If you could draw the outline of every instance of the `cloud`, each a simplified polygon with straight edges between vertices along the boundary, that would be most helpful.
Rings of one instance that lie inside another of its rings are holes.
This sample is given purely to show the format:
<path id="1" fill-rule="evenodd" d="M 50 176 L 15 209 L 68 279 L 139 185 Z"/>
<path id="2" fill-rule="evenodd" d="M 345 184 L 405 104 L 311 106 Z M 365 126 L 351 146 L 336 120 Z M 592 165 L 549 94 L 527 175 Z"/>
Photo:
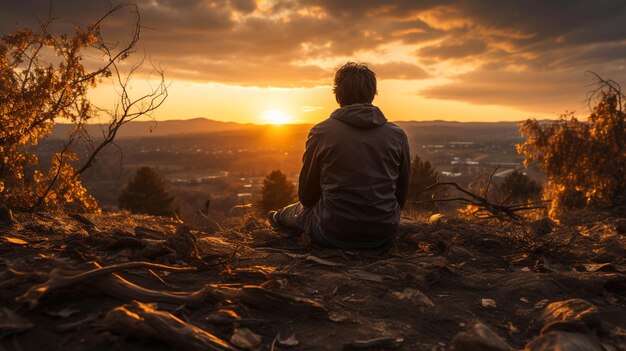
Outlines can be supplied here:
<path id="1" fill-rule="evenodd" d="M 301 111 L 305 113 L 307 113 L 319 111 L 324 109 L 324 107 L 322 106 L 314 106 L 306 105 L 301 107 Z"/>
<path id="2" fill-rule="evenodd" d="M 376 73 L 378 79 L 424 79 L 430 77 L 430 74 L 428 73 L 422 68 L 414 64 L 403 62 L 388 62 L 381 64 L 374 64 L 370 65 L 372 70 Z"/>
<path id="3" fill-rule="evenodd" d="M 246 14 L 253 12 L 257 7 L 256 2 L 253 0 L 230 0 L 231 4 L 232 7 L 238 11 L 239 11 Z"/>
<path id="4" fill-rule="evenodd" d="M 420 90 L 419 95 L 434 99 L 459 100 L 481 105 L 495 105 L 512 106 L 528 111 L 542 113 L 560 114 L 566 110 L 581 112 L 586 112 L 587 108 L 586 97 L 592 88 L 591 86 L 595 81 L 593 76 L 577 70 L 537 71 L 513 71 L 488 67 L 481 67 L 480 69 L 458 76 L 452 83 L 434 86 Z M 626 70 L 622 69 L 612 70 L 597 70 L 601 76 L 620 78 L 626 82 Z"/>
<path id="5" fill-rule="evenodd" d="M 537 0 L 515 1 L 485 0 L 341 0 L 138 0 L 143 28 L 138 51 L 145 52 L 167 70 L 168 78 L 242 85 L 299 87 L 331 83 L 336 63 L 356 57 L 366 57 L 381 79 L 423 80 L 439 84 L 444 79 L 449 83 L 419 90 L 424 97 L 465 101 L 478 104 L 499 104 L 528 109 L 549 109 L 553 101 L 569 101 L 584 88 L 585 79 L 579 79 L 584 71 L 591 70 L 602 72 L 614 79 L 624 77 L 623 69 L 626 65 L 626 2 L 611 0 Z M 0 33 L 9 33 L 18 25 L 33 25 L 48 12 L 48 3 L 37 0 L 0 2 Z M 107 2 L 76 0 L 54 0 L 54 14 L 65 24 L 92 22 L 108 9 Z M 105 29 L 114 38 L 124 38 L 130 28 L 132 16 L 120 13 L 106 22 Z"/>
<path id="6" fill-rule="evenodd" d="M 417 55 L 420 57 L 436 59 L 457 59 L 480 54 L 487 51 L 487 46 L 483 41 L 474 39 L 456 43 L 450 43 L 445 41 L 440 44 L 424 47 L 418 50 Z"/>

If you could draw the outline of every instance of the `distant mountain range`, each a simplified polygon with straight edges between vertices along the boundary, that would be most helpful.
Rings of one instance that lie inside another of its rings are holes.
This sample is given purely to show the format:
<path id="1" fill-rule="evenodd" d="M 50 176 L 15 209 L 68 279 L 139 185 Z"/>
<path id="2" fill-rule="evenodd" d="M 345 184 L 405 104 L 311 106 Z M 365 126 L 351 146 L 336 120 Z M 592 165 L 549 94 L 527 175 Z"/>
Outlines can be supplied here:
<path id="1" fill-rule="evenodd" d="M 130 122 L 119 129 L 118 138 L 139 138 L 153 136 L 157 136 L 161 137 L 166 136 L 207 133 L 249 129 L 258 126 L 253 124 L 242 124 L 234 122 L 227 122 L 217 121 L 205 118 L 192 118 L 194 119 L 178 120 L 150 121 L 136 121 Z M 51 137 L 56 139 L 65 137 L 70 129 L 72 125 L 68 124 L 58 124 L 54 126 Z M 92 124 L 87 127 L 89 134 L 95 136 L 102 135 L 102 130 L 108 126 L 104 124 Z"/>
<path id="2" fill-rule="evenodd" d="M 489 139 L 493 137 L 498 139 L 519 137 L 518 122 L 453 122 L 437 120 L 433 121 L 400 121 L 394 122 L 404 129 L 410 137 L 423 137 L 428 139 L 445 140 L 449 141 L 460 140 Z M 121 139 L 131 138 L 162 137 L 225 132 L 232 131 L 252 132 L 261 129 L 269 128 L 272 126 L 256 124 L 244 124 L 233 122 L 224 122 L 203 118 L 196 118 L 184 120 L 168 120 L 155 122 L 151 121 L 137 121 L 131 122 L 121 128 L 117 137 Z M 56 139 L 64 138 L 72 126 L 68 124 L 58 124 L 54 126 L 51 138 Z M 99 124 L 93 124 L 87 128 L 89 133 L 95 137 L 102 135 L 102 130 L 107 125 Z M 301 124 L 297 125 L 285 125 L 281 128 L 292 129 L 307 129 L 313 124 Z"/>

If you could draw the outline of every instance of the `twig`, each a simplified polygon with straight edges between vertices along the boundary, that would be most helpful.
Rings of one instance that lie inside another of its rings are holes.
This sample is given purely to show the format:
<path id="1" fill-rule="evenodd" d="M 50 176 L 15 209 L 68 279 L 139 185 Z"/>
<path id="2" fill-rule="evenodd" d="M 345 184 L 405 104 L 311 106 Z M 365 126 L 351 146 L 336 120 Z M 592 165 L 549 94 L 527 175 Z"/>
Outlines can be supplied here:
<path id="1" fill-rule="evenodd" d="M 515 222 L 523 220 L 523 217 L 516 213 L 517 212 L 541 208 L 545 208 L 545 206 L 534 206 L 539 203 L 550 202 L 550 200 L 545 200 L 531 203 L 507 205 L 490 203 L 485 196 L 478 195 L 462 187 L 458 184 L 454 182 L 438 182 L 426 188 L 425 190 L 430 190 L 439 186 L 452 186 L 462 193 L 468 196 L 470 198 L 459 197 L 453 198 L 435 199 L 418 202 L 417 204 L 433 202 L 445 202 L 458 201 L 474 205 L 479 208 L 473 213 L 478 214 L 482 212 L 487 212 L 494 218 L 504 221 L 510 220 Z M 490 183 L 495 170 L 489 180 Z M 488 193 L 485 190 L 485 195 Z"/>
<path id="2" fill-rule="evenodd" d="M 500 165 L 496 166 L 488 178 L 488 180 L 483 196 L 486 200 L 488 198 L 488 194 L 489 188 L 492 182 L 493 177 L 496 172 L 500 167 Z"/>

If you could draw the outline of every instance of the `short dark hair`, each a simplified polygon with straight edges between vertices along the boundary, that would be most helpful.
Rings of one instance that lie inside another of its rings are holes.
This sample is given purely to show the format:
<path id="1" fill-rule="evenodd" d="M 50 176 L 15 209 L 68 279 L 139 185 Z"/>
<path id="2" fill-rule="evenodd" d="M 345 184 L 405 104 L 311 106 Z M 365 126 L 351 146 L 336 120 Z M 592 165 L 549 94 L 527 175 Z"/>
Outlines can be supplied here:
<path id="1" fill-rule="evenodd" d="M 340 106 L 344 106 L 359 103 L 371 103 L 377 93 L 377 89 L 376 74 L 364 63 L 348 62 L 338 69 L 335 75 L 333 89 L 336 99 Z"/>

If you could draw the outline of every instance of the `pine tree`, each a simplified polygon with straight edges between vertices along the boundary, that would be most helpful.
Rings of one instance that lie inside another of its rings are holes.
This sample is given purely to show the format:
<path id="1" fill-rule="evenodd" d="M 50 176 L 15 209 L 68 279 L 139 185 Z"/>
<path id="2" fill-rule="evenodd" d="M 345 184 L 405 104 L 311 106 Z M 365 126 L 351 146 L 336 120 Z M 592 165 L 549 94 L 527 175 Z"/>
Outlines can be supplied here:
<path id="1" fill-rule="evenodd" d="M 296 197 L 296 187 L 290 182 L 289 182 L 285 174 L 279 170 L 274 170 L 264 180 L 262 191 L 262 200 L 258 203 L 259 211 L 264 214 L 272 210 L 279 209 L 294 202 Z"/>
<path id="2" fill-rule="evenodd" d="M 429 161 L 422 161 L 419 156 L 416 155 L 413 159 L 411 166 L 411 171 L 409 181 L 409 190 L 408 199 L 412 201 L 423 201 L 429 199 L 429 194 L 424 191 L 429 186 L 436 183 L 438 175 L 434 168 L 431 165 Z"/>
<path id="3" fill-rule="evenodd" d="M 165 183 L 161 177 L 154 168 L 148 167 L 140 167 L 137 171 L 133 179 L 129 181 L 119 198 L 119 204 L 122 209 L 126 209 L 132 212 L 162 216 L 171 216 L 175 214 L 176 210 L 174 206 L 174 197 L 167 191 Z"/>
<path id="4" fill-rule="evenodd" d="M 498 186 L 498 191 L 500 199 L 504 204 L 523 203 L 530 201 L 536 201 L 540 199 L 542 189 L 541 185 L 536 182 L 523 173 L 514 170 L 512 173 L 508 174 Z"/>

